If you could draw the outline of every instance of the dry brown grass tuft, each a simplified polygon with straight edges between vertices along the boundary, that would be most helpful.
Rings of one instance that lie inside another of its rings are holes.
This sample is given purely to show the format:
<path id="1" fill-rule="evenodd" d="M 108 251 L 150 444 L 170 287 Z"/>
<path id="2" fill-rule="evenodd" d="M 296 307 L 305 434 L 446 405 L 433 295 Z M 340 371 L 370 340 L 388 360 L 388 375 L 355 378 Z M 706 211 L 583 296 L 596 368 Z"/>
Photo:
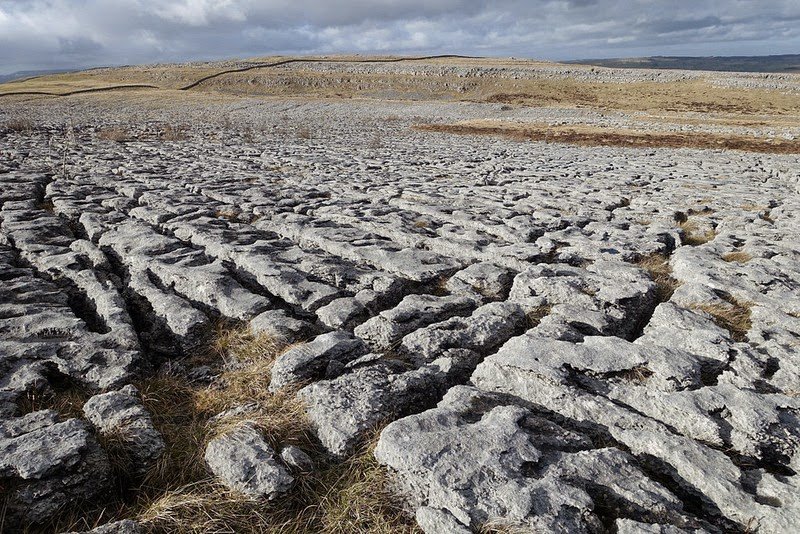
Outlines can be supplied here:
<path id="1" fill-rule="evenodd" d="M 439 277 L 435 281 L 431 282 L 429 289 L 430 293 L 435 296 L 445 296 L 451 294 L 447 286 L 451 276 L 447 275 L 444 275 Z"/>
<path id="2" fill-rule="evenodd" d="M 687 219 L 679 223 L 679 226 L 683 231 L 681 236 L 682 244 L 692 246 L 697 246 L 707 243 L 716 237 L 716 232 L 713 230 L 701 230 L 695 221 L 691 219 Z"/>
<path id="3" fill-rule="evenodd" d="M 239 222 L 240 218 L 239 219 L 240 214 L 235 211 L 222 209 L 215 212 L 215 216 L 219 218 L 223 218 L 233 222 Z"/>
<path id="4" fill-rule="evenodd" d="M 722 259 L 727 262 L 746 263 L 752 259 L 752 255 L 746 252 L 742 251 L 735 251 L 723 255 Z"/>
<path id="5" fill-rule="evenodd" d="M 753 304 L 749 302 L 743 302 L 730 295 L 724 295 L 722 298 L 724 302 L 714 303 L 699 303 L 692 306 L 692 308 L 703 311 L 711 315 L 715 323 L 722 328 L 726 329 L 730 334 L 732 339 L 737 342 L 743 342 L 747 341 L 747 334 L 752 325 L 751 318 L 751 309 Z"/>
<path id="6" fill-rule="evenodd" d="M 800 154 L 800 141 L 791 141 L 741 136 L 724 135 L 705 132 L 686 133 L 674 132 L 645 131 L 594 126 L 556 126 L 545 124 L 528 124 L 493 122 L 466 122 L 452 124 L 418 124 L 413 127 L 419 130 L 464 135 L 486 135 L 501 136 L 523 141 L 540 141 L 550 143 L 563 143 L 581 146 L 616 146 L 634 148 L 688 148 L 736 150 L 759 153 L 792 154 Z"/>
<path id="7" fill-rule="evenodd" d="M 715 211 L 715 210 L 709 207 L 704 207 L 700 209 L 695 209 L 691 208 L 687 210 L 687 215 L 691 216 L 692 215 L 710 215 L 716 212 Z"/>
<path id="8" fill-rule="evenodd" d="M 129 132 L 125 129 L 120 127 L 111 127 L 105 128 L 99 130 L 97 134 L 97 138 L 103 140 L 121 143 L 128 141 L 131 137 Z"/>
<path id="9" fill-rule="evenodd" d="M 184 534 L 205 532 L 246 533 L 280 532 L 289 534 L 312 533 L 335 534 L 355 532 L 382 534 L 411 534 L 419 531 L 405 514 L 391 491 L 384 470 L 375 462 L 371 445 L 342 463 L 318 463 L 314 472 L 298 473 L 294 491 L 268 503 L 247 500 L 208 480 L 189 485 L 166 495 L 154 502 L 140 517 L 150 531 Z"/>
<path id="10" fill-rule="evenodd" d="M 183 126 L 175 126 L 168 123 L 159 134 L 159 139 L 167 141 L 181 141 L 187 139 L 187 127 Z"/>
<path id="11" fill-rule="evenodd" d="M 641 258 L 636 262 L 638 266 L 647 271 L 656 285 L 656 294 L 659 302 L 667 302 L 680 284 L 675 278 L 673 278 L 668 256 L 656 253 Z"/>
<path id="12" fill-rule="evenodd" d="M 247 325 L 234 325 L 224 322 L 220 322 L 215 325 L 215 331 L 210 347 L 212 356 L 222 359 L 226 363 L 230 363 L 232 358 L 239 363 L 248 364 L 261 363 L 270 365 L 275 358 L 287 348 L 285 344 L 266 334 L 253 334 Z"/>
<path id="13" fill-rule="evenodd" d="M 107 454 L 111 468 L 112 475 L 117 486 L 117 490 L 120 495 L 124 494 L 131 486 L 133 483 L 134 474 L 137 468 L 136 461 L 130 453 L 130 438 L 125 435 L 123 431 L 118 430 L 110 433 L 100 433 L 96 434 L 97 439 L 100 444 Z"/>
<path id="14" fill-rule="evenodd" d="M 599 289 L 596 287 L 587 286 L 583 286 L 579 288 L 582 293 L 586 295 L 591 297 L 595 297 L 597 294 Z"/>
<path id="15" fill-rule="evenodd" d="M 30 119 L 24 118 L 14 118 L 6 121 L 5 126 L 7 130 L 19 133 L 25 133 L 30 132 L 34 130 L 35 126 L 34 122 Z"/>
<path id="16" fill-rule="evenodd" d="M 37 204 L 37 208 L 50 213 L 54 213 L 55 209 L 54 202 L 50 199 L 46 199 L 41 202 Z"/>
<path id="17" fill-rule="evenodd" d="M 376 133 L 369 142 L 368 147 L 372 149 L 380 149 L 385 148 L 386 144 L 383 137 L 380 133 Z"/>
<path id="18" fill-rule="evenodd" d="M 88 389 L 76 384 L 71 384 L 54 391 L 28 391 L 25 396 L 18 399 L 16 404 L 20 413 L 24 414 L 42 410 L 55 410 L 62 419 L 74 418 L 83 416 L 82 408 L 85 402 L 91 397 L 91 393 Z"/>
<path id="19" fill-rule="evenodd" d="M 768 206 L 758 204 L 749 202 L 739 205 L 739 208 L 746 211 L 763 211 L 769 209 Z"/>
<path id="20" fill-rule="evenodd" d="M 644 365 L 640 365 L 624 372 L 621 376 L 626 380 L 632 382 L 641 383 L 645 383 L 649 377 L 653 375 L 653 371 Z"/>
<path id="21" fill-rule="evenodd" d="M 528 325 L 528 329 L 534 328 L 540 324 L 541 320 L 549 314 L 551 310 L 551 305 L 542 305 L 530 311 L 526 314 Z"/>

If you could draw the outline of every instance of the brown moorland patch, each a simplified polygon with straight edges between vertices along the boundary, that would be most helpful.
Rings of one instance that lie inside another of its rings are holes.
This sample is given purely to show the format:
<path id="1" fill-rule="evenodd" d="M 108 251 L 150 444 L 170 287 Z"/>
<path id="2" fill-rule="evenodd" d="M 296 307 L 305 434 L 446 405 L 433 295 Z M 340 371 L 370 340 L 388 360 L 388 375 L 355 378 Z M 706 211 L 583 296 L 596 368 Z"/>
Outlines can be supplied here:
<path id="1" fill-rule="evenodd" d="M 467 123 L 450 124 L 427 124 L 413 126 L 418 130 L 461 135 L 489 135 L 506 137 L 523 141 L 542 141 L 550 143 L 562 143 L 583 146 L 615 146 L 633 148 L 682 148 L 739 150 L 749 152 L 779 154 L 800 154 L 800 140 L 782 140 L 708 133 L 664 132 L 653 132 L 595 127 L 574 127 L 554 126 L 543 124 L 503 124 Z"/>

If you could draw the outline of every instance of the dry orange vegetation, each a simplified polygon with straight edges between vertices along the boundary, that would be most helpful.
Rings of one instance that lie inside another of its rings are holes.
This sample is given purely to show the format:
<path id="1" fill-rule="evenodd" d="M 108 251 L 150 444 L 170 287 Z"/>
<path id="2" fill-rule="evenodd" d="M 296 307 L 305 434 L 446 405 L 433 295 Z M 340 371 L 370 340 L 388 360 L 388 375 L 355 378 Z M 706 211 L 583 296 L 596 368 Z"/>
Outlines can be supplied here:
<path id="1" fill-rule="evenodd" d="M 536 124 L 466 122 L 454 124 L 424 124 L 416 126 L 419 130 L 468 135 L 498 135 L 523 140 L 566 143 L 585 146 L 659 147 L 678 148 L 727 149 L 763 153 L 786 154 L 800 154 L 800 140 L 782 140 L 740 136 L 725 135 L 702 132 L 697 133 L 645 131 L 582 126 L 577 127 Z"/>

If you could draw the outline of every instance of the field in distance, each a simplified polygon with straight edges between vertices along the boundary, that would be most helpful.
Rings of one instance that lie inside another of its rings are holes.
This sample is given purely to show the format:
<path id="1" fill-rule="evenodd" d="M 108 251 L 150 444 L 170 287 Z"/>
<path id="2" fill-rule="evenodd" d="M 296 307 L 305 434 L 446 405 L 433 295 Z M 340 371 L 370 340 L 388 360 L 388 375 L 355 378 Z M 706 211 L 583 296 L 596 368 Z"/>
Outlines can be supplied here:
<path id="1" fill-rule="evenodd" d="M 693 133 L 701 129 L 706 140 L 697 139 L 697 147 L 738 148 L 771 152 L 797 152 L 794 142 L 800 123 L 800 75 L 607 68 L 516 59 L 449 57 L 395 57 L 321 56 L 317 57 L 266 57 L 246 60 L 103 68 L 71 73 L 53 74 L 0 84 L 0 99 L 11 100 L 108 93 L 115 99 L 140 99 L 155 105 L 190 99 L 251 98 L 452 102 L 493 104 L 512 115 L 521 109 L 542 108 L 593 110 L 622 114 L 626 120 L 611 123 L 584 116 L 577 122 L 596 131 L 595 142 L 636 146 L 693 146 Z M 504 123 L 501 116 L 494 133 L 505 133 L 520 126 Z M 545 140 L 573 141 L 575 136 L 541 134 Z M 537 121 L 538 130 L 565 126 Z M 630 129 L 641 132 L 631 144 Z M 737 138 L 718 143 L 718 136 Z M 655 138 L 649 132 L 661 132 Z"/>

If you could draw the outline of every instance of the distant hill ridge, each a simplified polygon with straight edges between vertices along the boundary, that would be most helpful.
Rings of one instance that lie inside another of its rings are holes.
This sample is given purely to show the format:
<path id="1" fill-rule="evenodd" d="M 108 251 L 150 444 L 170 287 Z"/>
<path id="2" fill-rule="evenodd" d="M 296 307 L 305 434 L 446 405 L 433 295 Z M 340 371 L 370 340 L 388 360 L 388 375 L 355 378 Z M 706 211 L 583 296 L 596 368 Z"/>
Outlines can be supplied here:
<path id="1" fill-rule="evenodd" d="M 670 69 L 746 72 L 785 73 L 800 73 L 800 54 L 786 54 L 784 55 L 756 56 L 718 56 L 696 57 L 662 56 L 626 58 L 594 59 L 587 59 L 568 61 L 564 63 L 588 65 L 617 68 Z"/>
<path id="2" fill-rule="evenodd" d="M 75 69 L 48 69 L 46 70 L 39 70 L 19 71 L 8 74 L 0 74 L 0 83 L 40 76 L 51 74 L 56 74 L 70 72 Z"/>
<path id="3" fill-rule="evenodd" d="M 742 72 L 785 73 L 800 73 L 800 54 L 785 54 L 783 55 L 755 56 L 700 56 L 696 57 L 664 56 L 594 59 L 585 59 L 562 61 L 557 63 L 586 65 L 616 68 L 656 69 L 672 69 Z M 3 83 L 52 74 L 90 70 L 105 67 L 95 67 L 86 69 L 74 68 L 20 71 L 7 74 L 0 74 L 0 83 Z"/>

